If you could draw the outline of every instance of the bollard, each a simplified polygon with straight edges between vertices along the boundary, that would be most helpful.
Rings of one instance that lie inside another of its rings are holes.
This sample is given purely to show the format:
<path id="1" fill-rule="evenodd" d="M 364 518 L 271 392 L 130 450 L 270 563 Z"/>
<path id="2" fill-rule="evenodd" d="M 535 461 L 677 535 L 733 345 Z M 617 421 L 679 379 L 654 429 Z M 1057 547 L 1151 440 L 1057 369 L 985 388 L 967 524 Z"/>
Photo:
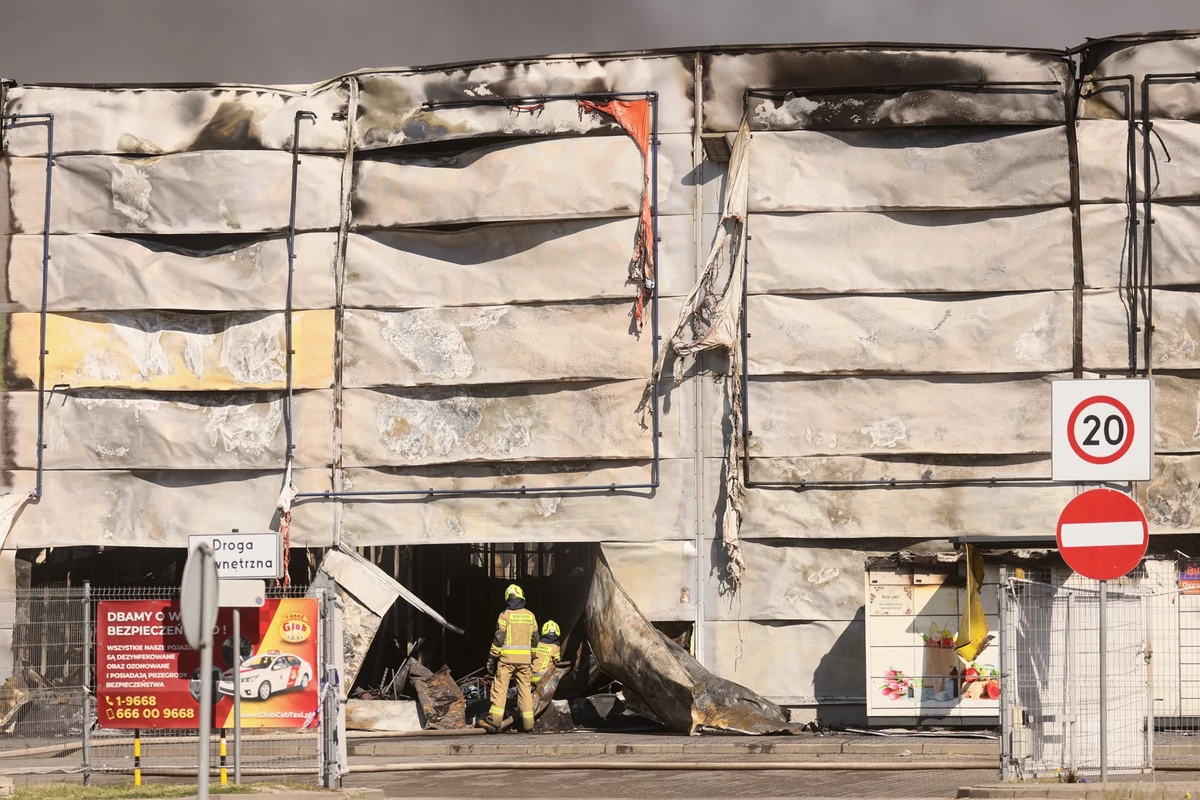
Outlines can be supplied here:
<path id="1" fill-rule="evenodd" d="M 134 729 L 134 786 L 142 786 L 141 763 L 141 744 L 140 729 Z"/>
<path id="2" fill-rule="evenodd" d="M 227 750 L 226 729 L 221 727 L 220 732 L 219 748 L 220 780 L 220 784 L 224 786 L 228 785 L 227 768 Z"/>

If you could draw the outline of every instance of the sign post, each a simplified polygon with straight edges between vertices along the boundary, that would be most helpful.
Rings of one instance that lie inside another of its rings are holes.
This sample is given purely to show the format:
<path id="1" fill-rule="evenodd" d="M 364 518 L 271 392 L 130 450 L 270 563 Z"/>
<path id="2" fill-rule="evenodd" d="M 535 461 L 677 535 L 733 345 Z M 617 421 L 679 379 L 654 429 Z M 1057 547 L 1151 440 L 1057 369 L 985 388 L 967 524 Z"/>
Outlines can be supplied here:
<path id="1" fill-rule="evenodd" d="M 212 660 L 213 630 L 216 622 L 218 581 L 212 546 L 201 541 L 191 552 L 183 573 L 180 591 L 180 610 L 183 633 L 191 647 L 200 651 L 199 700 L 197 800 L 208 800 L 212 715 Z"/>
<path id="2" fill-rule="evenodd" d="M 240 608 L 244 606 L 263 607 L 265 600 L 265 582 L 261 580 L 220 580 L 219 606 L 232 608 L 232 625 L 233 661 L 231 665 L 235 678 L 234 685 L 237 689 L 243 658 L 241 644 L 241 617 Z M 241 691 L 233 691 L 234 744 L 234 785 L 241 785 L 241 737 L 242 725 L 241 702 Z"/>
<path id="3" fill-rule="evenodd" d="M 1060 515 L 1057 528 L 1057 541 L 1060 553 L 1068 565 L 1079 574 L 1099 581 L 1099 678 L 1101 782 L 1107 781 L 1107 642 L 1106 629 L 1107 581 L 1123 576 L 1139 564 L 1146 552 L 1149 538 L 1147 521 L 1139 505 L 1132 498 L 1115 490 L 1100 488 L 1082 493 L 1069 502 Z"/>

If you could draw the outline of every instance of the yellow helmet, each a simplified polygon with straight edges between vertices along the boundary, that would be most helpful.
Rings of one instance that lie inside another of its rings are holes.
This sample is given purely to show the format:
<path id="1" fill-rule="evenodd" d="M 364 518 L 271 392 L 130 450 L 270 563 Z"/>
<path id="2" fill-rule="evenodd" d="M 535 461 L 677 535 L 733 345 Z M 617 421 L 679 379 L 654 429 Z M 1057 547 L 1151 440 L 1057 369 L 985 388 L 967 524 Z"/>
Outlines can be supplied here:
<path id="1" fill-rule="evenodd" d="M 561 635 L 561 631 L 559 625 L 551 620 L 544 623 L 541 630 L 541 634 L 544 636 L 550 634 Z"/>
<path id="2" fill-rule="evenodd" d="M 515 584 L 510 584 L 505 591 L 505 600 L 515 597 L 519 598 L 523 600 L 525 596 L 521 588 Z"/>

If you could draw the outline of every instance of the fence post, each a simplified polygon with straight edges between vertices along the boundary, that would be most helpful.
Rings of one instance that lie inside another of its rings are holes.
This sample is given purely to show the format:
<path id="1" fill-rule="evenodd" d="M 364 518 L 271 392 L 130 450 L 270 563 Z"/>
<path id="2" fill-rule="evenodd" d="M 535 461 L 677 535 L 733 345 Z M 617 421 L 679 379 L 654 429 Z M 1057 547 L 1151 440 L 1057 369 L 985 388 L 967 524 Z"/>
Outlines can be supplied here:
<path id="1" fill-rule="evenodd" d="M 1011 646 L 1013 638 L 1010 634 L 1010 625 L 1007 612 L 1007 567 L 1003 565 L 1000 568 L 999 582 L 997 587 L 1000 624 L 998 657 L 1001 680 L 1000 722 L 1001 726 L 1000 763 L 1001 780 L 1008 781 L 1012 779 L 1012 731 L 1011 708 L 1014 700 L 1013 682 L 1010 678 L 1006 650 Z"/>
<path id="2" fill-rule="evenodd" d="M 1150 772 L 1154 772 L 1155 709 L 1154 668 L 1153 603 L 1153 596 L 1149 597 L 1143 596 L 1142 601 L 1144 612 L 1146 631 L 1145 646 L 1146 650 L 1145 657 L 1146 668 L 1147 706 L 1146 735 L 1145 749 L 1146 755 L 1146 765 Z"/>
<path id="3" fill-rule="evenodd" d="M 90 699 L 92 688 L 91 671 L 92 659 L 91 612 L 91 604 L 90 581 L 83 581 L 83 656 L 84 662 L 82 712 L 82 733 L 83 785 L 88 788 L 91 784 L 90 727 L 91 704 Z"/>
<path id="4" fill-rule="evenodd" d="M 334 618 L 335 611 L 331 592 L 322 589 L 321 593 L 322 643 L 323 690 L 321 708 L 322 772 L 322 787 L 329 789 L 336 788 L 340 775 L 338 753 L 339 694 L 338 675 L 333 649 L 341 643 L 335 643 L 336 624 Z"/>

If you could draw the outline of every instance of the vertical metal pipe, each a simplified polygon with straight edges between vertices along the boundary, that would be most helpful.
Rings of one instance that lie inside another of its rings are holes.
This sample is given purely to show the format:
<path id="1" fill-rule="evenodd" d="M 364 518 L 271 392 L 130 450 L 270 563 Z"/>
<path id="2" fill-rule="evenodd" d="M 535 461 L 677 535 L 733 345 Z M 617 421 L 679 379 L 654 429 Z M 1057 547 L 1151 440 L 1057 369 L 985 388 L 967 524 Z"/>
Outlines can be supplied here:
<path id="1" fill-rule="evenodd" d="M 92 649 L 91 622 L 91 604 L 90 581 L 84 580 L 83 585 L 83 635 L 84 681 L 82 702 L 83 706 L 82 740 L 83 774 L 83 783 L 86 788 L 91 785 L 90 735 L 91 695 L 92 688 L 91 673 Z"/>
<path id="2" fill-rule="evenodd" d="M 222 727 L 219 732 L 219 780 L 221 786 L 228 786 L 227 758 L 227 745 L 226 728 Z M 237 688 L 235 683 L 235 689 Z"/>
<path id="3" fill-rule="evenodd" d="M 1001 565 L 997 589 L 998 595 L 998 614 L 1000 621 L 1000 632 L 998 664 L 1001 683 L 1000 712 L 1001 729 L 1000 756 L 1001 779 L 1007 781 L 1011 779 L 1012 771 L 1013 749 L 1012 745 L 1013 733 L 1012 708 L 1015 699 L 1006 652 L 1013 644 L 1010 622 L 1008 616 L 1007 591 L 1007 566 Z"/>
<path id="4" fill-rule="evenodd" d="M 705 511 L 705 454 L 706 438 L 703 392 L 699 382 L 694 382 L 694 455 L 693 459 L 694 481 L 693 495 L 695 528 L 695 628 L 693 634 L 693 655 L 701 664 L 705 664 L 706 587 L 707 563 L 704 530 L 710 523 Z M 693 190 L 694 240 L 693 255 L 695 280 L 699 281 L 704 268 L 704 180 L 695 180 Z M 699 96 L 703 82 L 703 57 L 697 52 L 694 56 L 693 88 L 698 101 L 693 103 L 694 114 L 693 127 L 693 151 L 697 170 L 702 169 L 705 159 L 701 134 L 703 130 L 703 104 Z M 704 355 L 697 352 L 696 356 L 702 372 Z"/>
<path id="5" fill-rule="evenodd" d="M 1100 779 L 1102 783 L 1107 783 L 1107 706 L 1108 702 L 1107 679 L 1107 632 L 1106 628 L 1107 598 L 1107 581 L 1099 581 L 1099 652 L 1100 656 L 1099 671 L 1100 729 Z"/>
<path id="6" fill-rule="evenodd" d="M 1146 377 L 1152 377 L 1151 349 L 1152 301 L 1149 296 L 1152 290 L 1153 238 L 1152 190 L 1150 176 L 1152 150 L 1150 140 L 1152 125 L 1149 110 L 1150 81 L 1154 76 L 1147 74 L 1141 82 L 1141 110 L 1143 145 L 1143 178 L 1144 184 L 1142 232 L 1144 245 L 1143 250 L 1142 275 L 1145 282 L 1142 293 L 1143 303 L 1143 346 Z"/>
<path id="7" fill-rule="evenodd" d="M 141 744 L 140 729 L 134 729 L 134 741 L 133 745 L 134 755 L 134 787 L 142 786 L 141 763 Z"/>
<path id="8" fill-rule="evenodd" d="M 36 484 L 30 498 L 35 500 L 40 499 L 43 491 L 44 439 L 44 405 L 47 332 L 48 279 L 49 263 L 51 259 L 50 245 L 53 169 L 54 165 L 54 114 L 13 114 L 6 118 L 13 120 L 44 120 L 47 128 L 46 179 L 42 241 L 43 246 L 42 269 L 42 288 L 40 312 L 39 361 L 37 425 Z"/>
<path id="9" fill-rule="evenodd" d="M 285 462 L 290 462 L 293 455 L 293 359 L 294 353 L 293 344 L 292 321 L 296 225 L 298 182 L 300 121 L 306 119 L 316 123 L 316 115 L 309 111 L 297 111 L 294 120 L 294 131 L 292 145 L 292 158 L 288 243 L 288 267 L 285 312 L 285 349 L 286 371 L 285 428 L 286 441 Z"/>
<path id="10" fill-rule="evenodd" d="M 652 113 L 651 146 L 652 151 L 650 183 L 651 199 L 651 217 L 652 229 L 650 233 L 654 267 L 651 316 L 652 334 L 652 368 L 658 364 L 660 346 L 659 313 L 659 287 L 660 281 L 659 242 L 658 180 L 659 125 L 659 98 L 657 92 L 647 94 Z M 652 439 L 653 455 L 651 483 L 655 489 L 660 485 L 660 438 L 661 434 L 659 392 L 658 384 L 656 380 L 652 388 Z"/>
<path id="11" fill-rule="evenodd" d="M 233 672 L 234 749 L 234 779 L 235 785 L 241 785 L 241 732 L 242 728 L 241 709 L 241 669 L 242 661 L 241 648 L 240 609 L 234 608 L 232 612 L 232 627 L 234 646 L 234 664 L 230 665 Z"/>

